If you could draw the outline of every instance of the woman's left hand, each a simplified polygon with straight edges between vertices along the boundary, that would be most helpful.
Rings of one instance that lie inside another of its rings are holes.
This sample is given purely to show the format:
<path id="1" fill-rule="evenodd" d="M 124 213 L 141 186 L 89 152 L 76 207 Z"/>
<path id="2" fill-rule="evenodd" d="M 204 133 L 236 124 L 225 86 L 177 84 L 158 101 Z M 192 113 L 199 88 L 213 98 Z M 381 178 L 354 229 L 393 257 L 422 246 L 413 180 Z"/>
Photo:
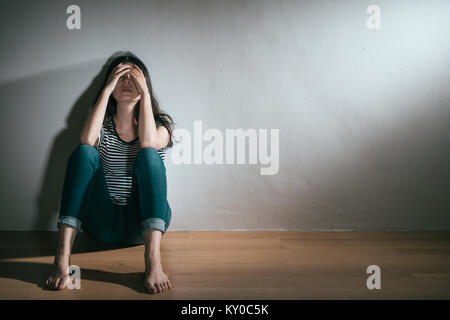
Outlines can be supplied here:
<path id="1" fill-rule="evenodd" d="M 149 94 L 148 88 L 145 76 L 139 67 L 133 64 L 133 68 L 128 72 L 132 77 L 138 91 L 141 96 L 141 98 L 145 95 Z"/>

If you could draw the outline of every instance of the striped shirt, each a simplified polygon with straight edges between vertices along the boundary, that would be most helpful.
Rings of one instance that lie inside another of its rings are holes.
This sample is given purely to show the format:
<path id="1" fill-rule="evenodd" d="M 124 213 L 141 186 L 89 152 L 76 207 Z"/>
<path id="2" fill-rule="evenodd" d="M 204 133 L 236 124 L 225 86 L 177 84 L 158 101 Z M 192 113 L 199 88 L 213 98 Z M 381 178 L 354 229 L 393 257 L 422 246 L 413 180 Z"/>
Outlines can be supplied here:
<path id="1" fill-rule="evenodd" d="M 100 133 L 100 143 L 95 147 L 99 152 L 109 193 L 111 197 L 112 203 L 119 205 L 126 205 L 130 196 L 132 186 L 133 168 L 135 158 L 138 152 L 142 149 L 140 145 L 139 136 L 132 141 L 128 142 L 123 141 L 118 135 L 112 115 L 106 115 Z M 162 159 L 165 160 L 165 152 L 166 148 L 162 148 L 157 150 Z M 158 121 L 156 121 L 156 127 L 163 125 Z"/>

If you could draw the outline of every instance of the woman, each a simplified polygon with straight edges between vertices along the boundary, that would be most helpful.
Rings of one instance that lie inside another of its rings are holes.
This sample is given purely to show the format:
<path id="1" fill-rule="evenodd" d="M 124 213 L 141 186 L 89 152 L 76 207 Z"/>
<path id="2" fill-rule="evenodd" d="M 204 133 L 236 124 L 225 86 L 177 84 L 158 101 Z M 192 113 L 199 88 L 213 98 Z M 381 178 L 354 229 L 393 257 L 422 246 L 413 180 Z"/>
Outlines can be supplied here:
<path id="1" fill-rule="evenodd" d="M 166 170 L 164 164 L 165 150 L 173 146 L 172 137 L 173 120 L 170 116 L 160 111 L 158 103 L 153 95 L 149 73 L 143 62 L 130 52 L 113 60 L 109 66 L 105 83 L 97 96 L 96 102 L 88 116 L 81 134 L 81 144 L 73 151 L 68 160 L 57 225 L 59 230 L 59 242 L 51 274 L 45 282 L 45 286 L 50 289 L 64 289 L 70 280 L 68 270 L 72 246 L 77 232 L 82 230 L 97 240 L 104 243 L 134 245 L 145 243 L 145 271 L 144 286 L 151 293 L 157 293 L 170 289 L 171 284 L 161 265 L 160 242 L 170 223 L 171 211 L 167 198 Z"/>

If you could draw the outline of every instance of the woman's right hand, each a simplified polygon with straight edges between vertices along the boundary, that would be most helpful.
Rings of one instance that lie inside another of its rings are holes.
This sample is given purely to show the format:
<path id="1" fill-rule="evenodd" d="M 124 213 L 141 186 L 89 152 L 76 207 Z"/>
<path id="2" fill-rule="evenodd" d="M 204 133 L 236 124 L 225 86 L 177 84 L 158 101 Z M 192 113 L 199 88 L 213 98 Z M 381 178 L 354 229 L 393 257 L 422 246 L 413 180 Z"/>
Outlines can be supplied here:
<path id="1" fill-rule="evenodd" d="M 114 68 L 108 76 L 104 90 L 106 93 L 110 94 L 113 92 L 120 77 L 125 74 L 131 69 L 131 65 L 130 64 L 120 63 Z"/>

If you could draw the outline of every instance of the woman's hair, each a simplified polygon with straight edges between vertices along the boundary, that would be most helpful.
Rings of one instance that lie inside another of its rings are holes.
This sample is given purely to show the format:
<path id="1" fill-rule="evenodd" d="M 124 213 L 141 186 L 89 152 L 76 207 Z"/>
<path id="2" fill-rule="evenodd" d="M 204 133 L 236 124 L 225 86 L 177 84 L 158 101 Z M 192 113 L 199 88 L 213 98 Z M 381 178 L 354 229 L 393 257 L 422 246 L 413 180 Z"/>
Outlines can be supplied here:
<path id="1" fill-rule="evenodd" d="M 135 55 L 129 51 L 113 59 L 108 66 L 105 80 L 96 97 L 95 102 L 98 100 L 106 84 L 109 75 L 114 68 L 120 63 L 129 62 L 138 66 L 142 71 L 145 76 L 150 96 L 153 114 L 156 122 L 159 121 L 169 131 L 169 141 L 166 148 L 169 148 L 173 146 L 173 133 L 174 121 L 169 115 L 160 109 L 158 101 L 154 96 L 151 82 L 148 70 L 143 62 Z M 116 114 L 117 102 L 111 93 L 108 102 L 105 117 L 107 116 Z M 139 119 L 140 101 L 139 99 L 134 108 L 134 116 L 137 122 Z"/>

